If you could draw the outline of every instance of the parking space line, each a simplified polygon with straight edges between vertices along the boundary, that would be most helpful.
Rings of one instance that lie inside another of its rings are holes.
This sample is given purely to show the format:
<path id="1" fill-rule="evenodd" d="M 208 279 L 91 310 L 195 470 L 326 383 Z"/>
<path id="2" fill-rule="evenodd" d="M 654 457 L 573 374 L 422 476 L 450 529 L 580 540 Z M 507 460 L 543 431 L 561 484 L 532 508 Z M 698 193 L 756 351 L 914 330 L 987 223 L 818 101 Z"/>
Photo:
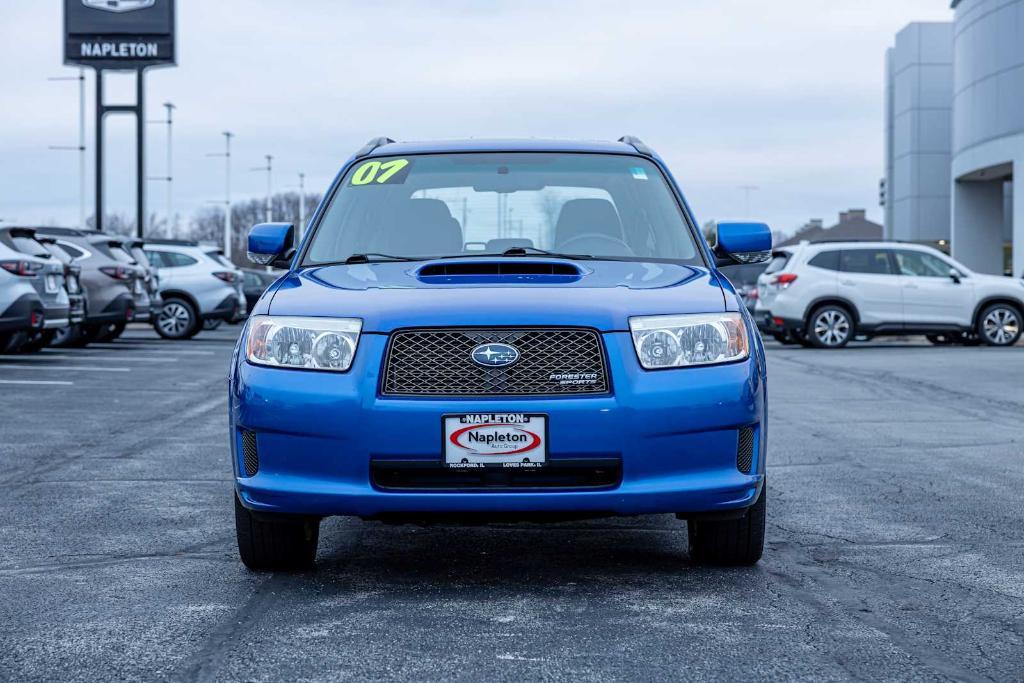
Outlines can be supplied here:
<path id="1" fill-rule="evenodd" d="M 17 361 L 33 363 L 40 362 L 44 364 L 51 360 L 59 360 L 63 361 L 72 360 L 87 360 L 91 362 L 114 361 L 125 362 L 162 363 L 171 362 L 178 359 L 176 356 L 155 358 L 147 358 L 128 356 L 121 354 L 108 357 L 104 356 L 94 355 L 87 358 L 82 356 L 58 354 L 48 354 L 44 356 L 35 355 L 31 356 L 13 355 L 0 355 L 0 361 Z"/>
<path id="2" fill-rule="evenodd" d="M 102 367 L 80 366 L 60 366 L 38 365 L 21 365 L 2 363 L 0 369 L 19 370 L 32 370 L 61 371 L 72 372 L 76 371 L 95 372 L 131 372 L 131 368 L 114 368 Z"/>
<path id="3" fill-rule="evenodd" d="M 183 341 L 159 340 L 135 342 L 118 340 L 114 342 L 107 342 L 106 345 L 116 345 L 122 347 L 133 347 L 137 348 L 152 347 L 164 348 L 171 347 L 214 348 L 228 346 L 232 345 L 236 342 L 236 338 L 231 338 L 218 341 L 208 341 L 204 342 L 195 340 Z"/>
<path id="4" fill-rule="evenodd" d="M 103 347 L 89 346 L 91 347 L 80 349 L 75 351 L 75 355 L 99 355 L 107 353 L 111 351 L 119 351 L 139 356 L 146 355 L 161 355 L 165 356 L 172 355 L 217 355 L 217 351 L 176 349 L 163 351 L 135 350 L 122 347 Z M 48 351 L 44 349 L 38 352 L 45 355 L 54 355 L 58 352 L 52 351 Z"/>
<path id="5" fill-rule="evenodd" d="M 75 384 L 71 381 L 58 381 L 36 380 L 6 380 L 0 379 L 0 384 L 11 385 L 11 384 L 20 385 L 59 385 L 66 386 Z"/>

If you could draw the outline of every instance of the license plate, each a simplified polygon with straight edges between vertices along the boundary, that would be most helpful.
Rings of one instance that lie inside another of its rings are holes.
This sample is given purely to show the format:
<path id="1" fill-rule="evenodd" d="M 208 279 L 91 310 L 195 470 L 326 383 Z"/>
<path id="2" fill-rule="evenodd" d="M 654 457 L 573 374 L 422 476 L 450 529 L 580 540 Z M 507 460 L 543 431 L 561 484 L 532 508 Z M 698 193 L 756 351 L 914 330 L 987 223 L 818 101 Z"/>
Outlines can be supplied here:
<path id="1" fill-rule="evenodd" d="M 53 293 L 57 292 L 59 287 L 58 283 L 57 276 L 53 274 L 46 274 L 45 279 L 45 291 L 48 293 Z"/>
<path id="2" fill-rule="evenodd" d="M 447 415 L 442 418 L 443 447 L 444 461 L 449 468 L 472 468 L 491 467 L 514 468 L 538 468 L 545 464 L 547 457 L 547 419 L 546 415 L 513 413 L 473 414 Z"/>

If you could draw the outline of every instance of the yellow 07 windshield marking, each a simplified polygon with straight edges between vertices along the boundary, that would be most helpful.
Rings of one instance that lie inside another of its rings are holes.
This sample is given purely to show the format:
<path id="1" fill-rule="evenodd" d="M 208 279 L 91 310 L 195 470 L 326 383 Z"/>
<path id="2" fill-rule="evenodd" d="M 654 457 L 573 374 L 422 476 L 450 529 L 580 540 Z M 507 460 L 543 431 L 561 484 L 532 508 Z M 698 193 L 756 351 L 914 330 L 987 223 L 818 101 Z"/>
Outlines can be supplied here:
<path id="1" fill-rule="evenodd" d="M 375 182 L 379 184 L 387 183 L 390 179 L 409 165 L 409 159 L 395 159 L 387 162 L 373 161 L 366 162 L 357 168 L 352 176 L 351 185 L 366 185 Z"/>

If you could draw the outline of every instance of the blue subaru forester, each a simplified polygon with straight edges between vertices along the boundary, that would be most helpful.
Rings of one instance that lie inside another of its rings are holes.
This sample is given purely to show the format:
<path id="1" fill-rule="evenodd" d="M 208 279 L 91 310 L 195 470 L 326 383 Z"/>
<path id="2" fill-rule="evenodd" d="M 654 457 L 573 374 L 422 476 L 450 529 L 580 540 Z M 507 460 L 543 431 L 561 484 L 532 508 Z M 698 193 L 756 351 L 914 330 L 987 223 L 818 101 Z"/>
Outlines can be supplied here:
<path id="1" fill-rule="evenodd" d="M 678 187 L 661 159 L 635 137 L 612 143 L 486 140 L 422 143 L 374 139 L 345 164 L 296 246 L 292 224 L 255 225 L 248 238 L 249 259 L 288 270 L 258 301 L 237 346 L 230 378 L 230 421 L 238 546 L 243 563 L 254 569 L 303 568 L 314 563 L 321 518 L 339 514 L 387 521 L 541 519 L 672 513 L 688 522 L 691 559 L 714 564 L 754 564 L 762 554 L 765 521 L 766 384 L 763 347 L 746 309 L 718 266 L 763 261 L 771 251 L 768 226 L 757 223 L 720 223 L 712 247 L 705 242 Z"/>

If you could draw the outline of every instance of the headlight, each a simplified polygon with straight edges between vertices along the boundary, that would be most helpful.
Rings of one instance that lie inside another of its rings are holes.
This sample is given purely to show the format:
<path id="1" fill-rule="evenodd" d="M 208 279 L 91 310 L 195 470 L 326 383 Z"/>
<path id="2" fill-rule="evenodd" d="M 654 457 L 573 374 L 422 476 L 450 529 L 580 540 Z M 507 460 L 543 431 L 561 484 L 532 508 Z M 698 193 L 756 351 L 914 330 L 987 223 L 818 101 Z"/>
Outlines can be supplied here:
<path id="1" fill-rule="evenodd" d="M 745 359 L 750 354 L 746 327 L 739 313 L 711 314 L 669 315 L 630 318 L 630 327 L 635 349 L 641 364 L 646 369 L 657 369 L 706 365 L 730 362 Z"/>
<path id="2" fill-rule="evenodd" d="M 358 342 L 362 321 L 358 319 L 272 316 L 262 315 L 250 319 L 246 348 L 246 355 L 249 362 L 267 366 L 345 372 L 351 366 Z"/>

